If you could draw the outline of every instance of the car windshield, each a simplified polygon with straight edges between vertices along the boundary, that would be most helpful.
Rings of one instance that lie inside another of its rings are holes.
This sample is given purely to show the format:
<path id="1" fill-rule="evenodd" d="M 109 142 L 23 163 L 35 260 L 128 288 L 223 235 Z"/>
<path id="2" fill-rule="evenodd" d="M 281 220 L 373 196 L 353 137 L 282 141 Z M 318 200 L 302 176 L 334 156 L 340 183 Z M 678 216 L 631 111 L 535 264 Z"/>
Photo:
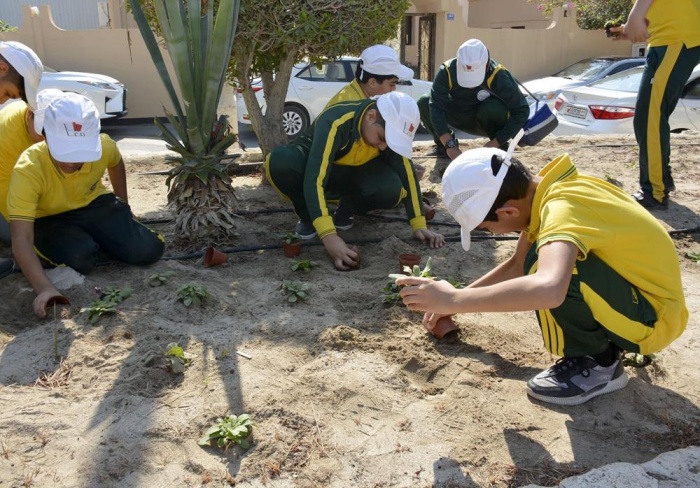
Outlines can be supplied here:
<path id="1" fill-rule="evenodd" d="M 644 68 L 642 67 L 638 67 L 615 74 L 598 81 L 591 84 L 592 87 L 611 90 L 630 92 L 638 92 L 639 87 Z"/>
<path id="2" fill-rule="evenodd" d="M 560 77 L 575 80 L 579 80 L 584 81 L 595 77 L 606 69 L 616 61 L 612 59 L 594 58 L 580 61 L 568 67 L 553 75 L 555 77 Z"/>

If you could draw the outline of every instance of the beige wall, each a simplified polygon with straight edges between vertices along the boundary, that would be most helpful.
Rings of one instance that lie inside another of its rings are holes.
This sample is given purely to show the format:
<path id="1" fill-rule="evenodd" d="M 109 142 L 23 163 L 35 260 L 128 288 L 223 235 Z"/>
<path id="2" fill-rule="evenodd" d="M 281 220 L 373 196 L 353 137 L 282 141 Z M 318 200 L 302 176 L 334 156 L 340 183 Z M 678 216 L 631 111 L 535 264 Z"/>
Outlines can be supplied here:
<path id="1" fill-rule="evenodd" d="M 163 105 L 172 111 L 172 105 L 154 66 L 138 29 L 131 18 L 131 29 L 61 30 L 52 23 L 49 6 L 41 6 L 37 9 L 23 6 L 23 22 L 18 31 L 0 34 L 0 40 L 15 40 L 30 46 L 42 60 L 44 64 L 58 70 L 82 71 L 99 73 L 114 77 L 126 85 L 128 92 L 127 98 L 128 118 L 138 118 L 160 116 L 164 116 Z M 168 55 L 164 54 L 165 61 L 170 67 Z M 121 18 L 117 17 L 121 25 Z"/>
<path id="2" fill-rule="evenodd" d="M 524 81 L 549 75 L 581 59 L 607 55 L 630 55 L 632 45 L 628 42 L 612 42 L 600 31 L 589 31 L 580 29 L 575 22 L 575 10 L 556 9 L 551 20 L 504 20 L 509 19 L 532 19 L 535 5 L 521 0 L 477 0 L 469 2 L 462 0 L 455 1 L 413 0 L 412 13 L 434 13 L 436 18 L 435 68 L 448 59 L 455 57 L 458 47 L 468 38 L 478 38 L 484 42 L 494 59 L 505 65 L 518 79 Z M 508 27 L 526 25 L 526 29 L 512 29 Z M 454 20 L 448 20 L 448 14 L 454 14 Z"/>

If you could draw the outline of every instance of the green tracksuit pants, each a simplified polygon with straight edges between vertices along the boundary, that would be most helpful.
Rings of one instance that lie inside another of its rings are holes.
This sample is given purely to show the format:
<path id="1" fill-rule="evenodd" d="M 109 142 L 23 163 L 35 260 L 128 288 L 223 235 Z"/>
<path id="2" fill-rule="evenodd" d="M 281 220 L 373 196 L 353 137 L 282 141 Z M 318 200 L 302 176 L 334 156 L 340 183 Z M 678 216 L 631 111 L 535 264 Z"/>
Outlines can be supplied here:
<path id="1" fill-rule="evenodd" d="M 629 336 L 639 336 L 638 331 L 654 326 L 657 319 L 656 311 L 646 298 L 637 289 L 603 261 L 590 252 L 585 260 L 577 261 L 564 302 L 558 308 L 536 311 L 546 349 L 553 354 L 565 357 L 574 357 L 599 354 L 607 350 L 610 343 L 625 351 L 639 352 L 639 345 L 630 340 Z M 537 259 L 536 243 L 534 243 L 525 259 L 524 272 L 528 274 L 534 272 Z"/>
<path id="2" fill-rule="evenodd" d="M 509 115 L 508 109 L 503 101 L 497 97 L 492 96 L 477 104 L 474 110 L 468 111 L 450 111 L 446 113 L 446 117 L 448 125 L 469 134 L 486 137 L 493 139 L 498 131 L 508 123 Z M 436 134 L 431 121 L 429 103 L 431 94 L 425 94 L 418 100 L 421 122 L 426 129 L 433 137 L 436 144 L 441 148 L 442 144 L 439 138 L 440 134 Z"/>
<path id="3" fill-rule="evenodd" d="M 667 46 L 653 47 L 648 50 L 646 63 L 638 94 L 634 118 L 634 129 L 640 152 L 639 158 L 640 168 L 640 186 L 643 191 L 660 201 L 675 188 L 670 166 L 670 133 L 669 118 L 676 106 L 683 89 L 693 69 L 700 61 L 700 46 L 689 49 L 681 43 Z"/>

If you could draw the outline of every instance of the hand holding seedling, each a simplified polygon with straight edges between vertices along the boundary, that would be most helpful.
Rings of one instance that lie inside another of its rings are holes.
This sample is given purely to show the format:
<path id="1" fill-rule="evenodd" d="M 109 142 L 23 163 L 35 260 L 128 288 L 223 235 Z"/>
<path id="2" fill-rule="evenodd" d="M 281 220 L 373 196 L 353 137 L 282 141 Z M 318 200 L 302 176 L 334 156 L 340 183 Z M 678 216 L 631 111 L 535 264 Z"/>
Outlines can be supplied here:
<path id="1" fill-rule="evenodd" d="M 403 276 L 396 279 L 396 284 L 402 287 L 400 294 L 405 305 L 411 310 L 429 312 L 433 314 L 450 315 L 460 312 L 457 306 L 457 289 L 448 282 L 443 280 L 437 281 L 429 278 L 409 276 Z"/>

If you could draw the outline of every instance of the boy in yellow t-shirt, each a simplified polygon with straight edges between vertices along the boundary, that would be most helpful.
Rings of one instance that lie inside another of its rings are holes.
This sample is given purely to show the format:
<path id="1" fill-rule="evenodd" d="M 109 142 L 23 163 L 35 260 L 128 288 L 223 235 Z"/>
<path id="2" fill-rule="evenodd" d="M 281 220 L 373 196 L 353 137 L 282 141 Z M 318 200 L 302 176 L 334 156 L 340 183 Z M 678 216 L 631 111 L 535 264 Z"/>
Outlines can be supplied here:
<path id="1" fill-rule="evenodd" d="M 164 250 L 163 239 L 133 219 L 127 200 L 126 174 L 123 161 L 114 141 L 100 131 L 99 115 L 93 103 L 86 97 L 72 93 L 62 93 L 49 99 L 46 106 L 37 109 L 35 116 L 42 118 L 46 141 L 35 144 L 22 154 L 14 168 L 8 194 L 8 213 L 12 237 L 12 249 L 16 260 L 37 295 L 33 304 L 34 313 L 41 318 L 45 317 L 47 304 L 53 299 L 62 298 L 45 273 L 37 254 L 52 264 L 69 266 L 82 273 L 89 273 L 98 260 L 99 254 L 134 265 L 147 265 L 159 260 Z M 114 193 L 104 187 L 101 180 L 107 170 Z"/>
<path id="2" fill-rule="evenodd" d="M 461 225 L 462 247 L 470 249 L 470 231 L 476 228 L 499 234 L 520 231 L 515 254 L 464 289 L 457 289 L 445 281 L 409 277 L 397 279 L 404 302 L 410 309 L 426 311 L 422 324 L 431 331 L 440 317 L 457 313 L 536 311 L 545 346 L 550 353 L 563 357 L 551 367 L 529 380 L 526 389 L 528 395 L 541 401 L 562 405 L 577 405 L 599 395 L 624 388 L 628 380 L 620 356 L 622 350 L 645 355 L 659 351 L 681 335 L 687 324 L 688 318 L 675 246 L 663 226 L 631 197 L 609 182 L 580 174 L 566 153 L 545 166 L 536 177 L 511 155 L 518 136 L 507 152 L 493 148 L 481 148 L 462 153 L 448 167 L 443 177 L 443 200 L 450 213 Z"/>

